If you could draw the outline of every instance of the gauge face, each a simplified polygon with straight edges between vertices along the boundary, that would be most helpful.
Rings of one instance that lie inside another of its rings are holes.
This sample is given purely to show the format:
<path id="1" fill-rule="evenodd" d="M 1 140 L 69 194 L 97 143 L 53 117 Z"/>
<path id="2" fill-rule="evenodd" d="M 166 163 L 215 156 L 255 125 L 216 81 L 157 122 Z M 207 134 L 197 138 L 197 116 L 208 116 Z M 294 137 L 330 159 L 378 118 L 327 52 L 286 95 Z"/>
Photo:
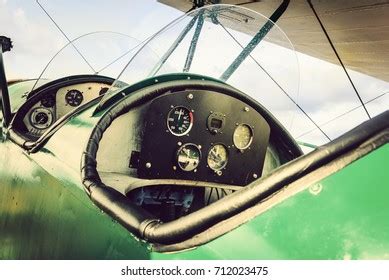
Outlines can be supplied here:
<path id="1" fill-rule="evenodd" d="M 45 129 L 49 127 L 53 122 L 53 117 L 52 113 L 49 109 L 41 107 L 37 108 L 36 108 L 31 112 L 30 117 L 30 121 L 31 125 L 37 129 Z"/>
<path id="2" fill-rule="evenodd" d="M 200 163 L 201 153 L 198 147 L 194 144 L 185 144 L 178 149 L 177 156 L 177 163 L 181 170 L 186 171 L 192 171 L 196 169 Z"/>
<path id="3" fill-rule="evenodd" d="M 215 171 L 218 171 L 222 169 L 227 165 L 228 159 L 228 151 L 226 147 L 222 144 L 215 144 L 210 150 L 207 157 L 207 163 L 210 168 Z"/>
<path id="4" fill-rule="evenodd" d="M 236 128 L 233 134 L 233 140 L 234 144 L 238 149 L 242 150 L 247 149 L 250 145 L 253 139 L 253 132 L 250 126 L 249 126 L 245 124 L 241 124 L 236 127 Z"/>
<path id="5" fill-rule="evenodd" d="M 68 105 L 69 104 L 71 106 L 76 107 L 80 105 L 82 103 L 83 99 L 83 95 L 80 91 L 76 90 L 71 90 L 66 93 L 65 99 Z"/>
<path id="6" fill-rule="evenodd" d="M 50 108 L 54 106 L 55 104 L 55 99 L 54 95 L 50 95 L 45 97 L 41 100 L 41 105 L 47 108 Z"/>
<path id="7" fill-rule="evenodd" d="M 174 108 L 169 112 L 167 120 L 167 125 L 169 130 L 173 135 L 177 136 L 181 136 L 186 134 L 191 130 L 193 123 L 193 113 L 188 109 L 184 107 L 180 106 Z"/>

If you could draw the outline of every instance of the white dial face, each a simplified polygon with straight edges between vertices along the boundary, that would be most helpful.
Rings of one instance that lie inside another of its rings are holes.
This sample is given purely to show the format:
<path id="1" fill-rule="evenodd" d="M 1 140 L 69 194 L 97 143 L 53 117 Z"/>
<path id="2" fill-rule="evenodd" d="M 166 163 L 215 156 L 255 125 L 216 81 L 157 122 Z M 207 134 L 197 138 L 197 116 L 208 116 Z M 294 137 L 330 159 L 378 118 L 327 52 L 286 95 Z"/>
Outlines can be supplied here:
<path id="1" fill-rule="evenodd" d="M 48 128 L 53 122 L 53 115 L 50 109 L 48 109 L 43 107 L 39 107 L 34 109 L 33 109 L 30 115 L 30 122 L 31 124 L 34 128 L 42 130 Z"/>
<path id="2" fill-rule="evenodd" d="M 193 113 L 188 109 L 184 107 L 180 106 L 174 108 L 169 112 L 167 120 L 167 125 L 169 130 L 173 135 L 177 136 L 181 136 L 186 134 L 191 130 L 193 123 Z"/>
<path id="3" fill-rule="evenodd" d="M 210 150 L 208 154 L 207 161 L 208 166 L 214 171 L 218 171 L 222 169 L 227 165 L 228 159 L 228 153 L 227 149 L 224 145 L 220 144 L 215 144 Z"/>
<path id="4" fill-rule="evenodd" d="M 249 126 L 245 124 L 241 124 L 236 127 L 236 128 L 233 135 L 233 140 L 234 144 L 238 149 L 242 150 L 246 149 L 250 146 L 253 139 L 253 132 L 250 126 Z"/>

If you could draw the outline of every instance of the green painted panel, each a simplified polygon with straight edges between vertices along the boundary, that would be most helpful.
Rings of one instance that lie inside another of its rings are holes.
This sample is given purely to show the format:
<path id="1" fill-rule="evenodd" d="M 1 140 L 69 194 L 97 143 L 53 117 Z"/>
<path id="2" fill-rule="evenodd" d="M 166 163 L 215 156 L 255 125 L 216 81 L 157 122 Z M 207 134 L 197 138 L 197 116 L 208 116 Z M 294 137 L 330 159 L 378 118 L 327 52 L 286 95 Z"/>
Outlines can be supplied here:
<path id="1" fill-rule="evenodd" d="M 350 165 L 275 206 L 237 229 L 205 245 L 190 251 L 173 254 L 152 253 L 151 258 L 156 259 L 303 259 L 389 259 L 389 174 L 388 170 L 389 144 L 382 147 Z"/>
<path id="2" fill-rule="evenodd" d="M 100 210 L 91 202 L 86 194 L 73 178 L 66 166 L 57 162 L 57 159 L 47 152 L 45 159 L 47 166 L 51 166 L 51 173 L 62 172 L 63 178 L 56 178 L 44 170 L 32 160 L 18 147 L 11 143 L 7 142 L 0 145 L 0 259 L 149 259 L 147 247 L 144 242 L 140 242 L 125 229 Z M 68 180 L 63 179 L 68 175 Z M 62 166 L 62 170 L 58 167 Z"/>

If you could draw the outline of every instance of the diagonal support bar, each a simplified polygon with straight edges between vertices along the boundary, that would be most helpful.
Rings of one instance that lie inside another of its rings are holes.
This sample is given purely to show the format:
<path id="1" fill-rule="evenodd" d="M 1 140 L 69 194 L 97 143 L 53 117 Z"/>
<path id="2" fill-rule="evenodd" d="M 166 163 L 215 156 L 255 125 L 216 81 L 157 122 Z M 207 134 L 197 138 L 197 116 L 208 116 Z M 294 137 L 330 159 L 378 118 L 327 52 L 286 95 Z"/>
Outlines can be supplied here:
<path id="1" fill-rule="evenodd" d="M 220 77 L 221 80 L 226 81 L 230 78 L 233 73 L 238 69 L 241 64 L 251 53 L 255 48 L 269 32 L 273 27 L 275 23 L 281 16 L 284 13 L 288 6 L 290 1 L 288 0 L 284 0 L 270 18 L 265 24 L 242 51 Z"/>
<path id="2" fill-rule="evenodd" d="M 151 77 L 158 73 L 158 72 L 165 63 L 169 58 L 171 55 L 180 44 L 194 25 L 199 16 L 197 13 L 197 15 L 193 17 L 177 38 L 170 48 L 167 51 L 164 55 L 151 72 L 150 71 L 149 77 Z"/>
<path id="3" fill-rule="evenodd" d="M 199 14 L 196 28 L 193 36 L 192 39 L 188 52 L 184 68 L 183 67 L 183 72 L 188 72 L 190 69 L 193 59 L 198 41 L 204 22 L 204 11 L 202 10 Z"/>

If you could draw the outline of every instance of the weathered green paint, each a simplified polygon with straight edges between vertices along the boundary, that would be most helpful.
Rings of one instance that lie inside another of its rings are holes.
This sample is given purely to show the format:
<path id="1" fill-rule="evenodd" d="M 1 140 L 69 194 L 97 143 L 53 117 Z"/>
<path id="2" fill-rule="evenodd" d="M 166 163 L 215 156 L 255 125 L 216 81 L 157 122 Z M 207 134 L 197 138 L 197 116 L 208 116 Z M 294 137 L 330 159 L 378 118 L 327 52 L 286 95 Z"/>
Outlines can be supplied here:
<path id="1" fill-rule="evenodd" d="M 389 259 L 389 174 L 388 170 L 389 144 L 386 145 L 328 177 L 273 207 L 256 218 L 227 234 L 203 246 L 191 251 L 167 255 L 156 253 L 151 254 L 152 259 Z"/>
<path id="2" fill-rule="evenodd" d="M 140 242 L 118 224 L 92 204 L 84 191 L 72 179 L 71 175 L 67 181 L 54 177 L 38 165 L 12 143 L 0 146 L 0 176 L 1 180 L 0 189 L 0 259 L 126 259 L 130 258 L 143 259 L 148 258 L 148 251 L 144 242 Z M 52 167 L 53 174 L 60 170 L 55 170 L 59 164 L 54 156 L 47 154 L 46 160 Z M 63 177 L 69 174 L 65 165 L 62 169 Z"/>

